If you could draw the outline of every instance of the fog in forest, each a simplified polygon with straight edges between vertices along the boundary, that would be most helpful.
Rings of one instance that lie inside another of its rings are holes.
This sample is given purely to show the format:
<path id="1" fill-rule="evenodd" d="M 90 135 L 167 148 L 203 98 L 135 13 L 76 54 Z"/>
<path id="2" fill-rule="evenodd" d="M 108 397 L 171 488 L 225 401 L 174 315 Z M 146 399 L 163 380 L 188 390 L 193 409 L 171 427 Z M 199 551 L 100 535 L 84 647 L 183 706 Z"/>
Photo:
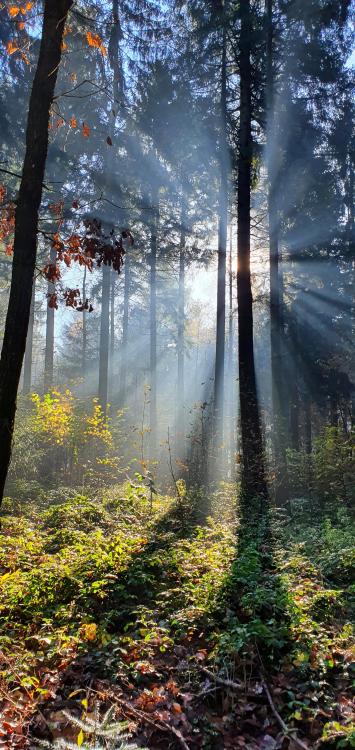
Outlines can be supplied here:
<path id="1" fill-rule="evenodd" d="M 33 508 L 25 513 L 51 513 L 58 503 L 106 502 L 106 496 L 129 491 L 153 513 L 162 496 L 173 498 L 184 536 L 191 512 L 195 523 L 208 524 L 237 503 L 238 544 L 252 544 L 261 556 L 260 570 L 273 570 L 271 540 L 295 522 L 293 543 L 306 544 L 296 523 L 349 523 L 355 494 L 353 439 L 355 407 L 353 8 L 347 0 L 125 0 L 4 2 L 0 9 L 0 146 L 0 489 L 7 508 Z M 197 748 L 181 725 L 171 736 L 179 747 Z M 277 744 L 227 744 L 222 747 L 279 748 Z M 239 614 L 242 625 L 250 615 L 248 607 Z"/>

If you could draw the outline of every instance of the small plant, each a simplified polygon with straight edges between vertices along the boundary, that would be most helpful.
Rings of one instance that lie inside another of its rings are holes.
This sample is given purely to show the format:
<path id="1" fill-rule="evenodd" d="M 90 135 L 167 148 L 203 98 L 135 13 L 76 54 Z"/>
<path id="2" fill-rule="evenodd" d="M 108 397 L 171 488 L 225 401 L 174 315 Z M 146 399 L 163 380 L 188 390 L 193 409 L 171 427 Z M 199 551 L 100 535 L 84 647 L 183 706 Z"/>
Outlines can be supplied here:
<path id="1" fill-rule="evenodd" d="M 93 717 L 86 715 L 82 720 L 63 710 L 63 714 L 71 724 L 77 727 L 79 731 L 76 744 L 62 738 L 58 738 L 52 743 L 47 741 L 37 740 L 37 746 L 49 748 L 51 750 L 76 750 L 80 747 L 84 750 L 138 750 L 138 746 L 135 743 L 129 742 L 131 735 L 127 730 L 128 726 L 128 721 L 114 721 L 115 709 L 115 705 L 109 708 L 100 720 L 99 705 L 95 704 Z M 89 740 L 84 742 L 86 734 Z"/>

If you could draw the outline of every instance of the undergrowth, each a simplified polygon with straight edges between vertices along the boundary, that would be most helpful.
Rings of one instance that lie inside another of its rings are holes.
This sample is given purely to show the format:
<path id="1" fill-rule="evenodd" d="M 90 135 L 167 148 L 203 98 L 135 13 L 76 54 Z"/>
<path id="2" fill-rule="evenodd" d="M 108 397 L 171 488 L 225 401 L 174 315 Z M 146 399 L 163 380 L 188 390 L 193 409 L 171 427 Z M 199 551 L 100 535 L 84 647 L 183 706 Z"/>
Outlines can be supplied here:
<path id="1" fill-rule="evenodd" d="M 108 689 L 126 691 L 133 711 L 147 712 L 157 721 L 201 743 L 190 746 L 215 748 L 224 736 L 224 747 L 243 747 L 237 740 L 250 735 L 250 720 L 226 686 L 222 705 L 211 680 L 211 672 L 221 680 L 242 680 L 246 687 L 268 679 L 285 721 L 316 747 L 354 747 L 354 730 L 349 709 L 353 658 L 352 625 L 355 557 L 351 519 L 342 508 L 335 518 L 312 522 L 296 509 L 291 523 L 282 512 L 273 514 L 273 556 L 250 543 L 238 554 L 238 526 L 234 488 L 223 484 L 210 506 L 219 508 L 202 526 L 195 511 L 201 504 L 201 493 L 188 492 L 182 501 L 170 496 L 154 495 L 152 507 L 147 489 L 138 480 L 108 490 L 93 498 L 67 491 L 22 505 L 9 499 L 4 504 L 0 542 L 1 691 L 4 717 L 2 735 L 15 748 L 28 746 L 36 735 L 50 742 L 59 734 L 49 735 L 38 716 L 47 716 L 47 723 L 59 721 L 61 734 L 70 742 L 90 744 L 92 737 L 77 722 L 89 725 L 98 691 L 106 713 L 113 698 Z M 56 717 L 61 700 L 73 703 L 74 727 L 69 732 L 65 714 Z M 256 698 L 253 715 L 255 723 L 265 735 L 261 708 Z M 193 710 L 194 700 L 202 691 L 205 709 Z M 105 681 L 106 687 L 91 688 L 96 679 Z M 261 747 L 253 736 L 248 747 Z M 281 729 L 271 726 L 271 738 Z"/>

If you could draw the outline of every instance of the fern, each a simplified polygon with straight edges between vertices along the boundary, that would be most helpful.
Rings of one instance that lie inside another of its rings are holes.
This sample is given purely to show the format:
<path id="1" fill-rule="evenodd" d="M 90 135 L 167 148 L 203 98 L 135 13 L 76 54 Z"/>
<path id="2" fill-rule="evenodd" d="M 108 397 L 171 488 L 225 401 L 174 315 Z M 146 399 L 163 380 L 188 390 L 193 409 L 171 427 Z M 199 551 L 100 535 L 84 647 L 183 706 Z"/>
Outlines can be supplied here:
<path id="1" fill-rule="evenodd" d="M 112 705 L 100 720 L 99 707 L 97 704 L 94 710 L 94 717 L 86 716 L 82 719 L 75 716 L 65 711 L 63 713 L 70 723 L 78 728 L 81 733 L 92 736 L 92 741 L 78 743 L 76 744 L 65 739 L 57 739 L 53 742 L 41 740 L 37 740 L 37 747 L 44 747 L 50 750 L 78 750 L 78 746 L 83 750 L 148 750 L 143 748 L 139 748 L 135 743 L 129 742 L 131 733 L 127 732 L 128 721 L 118 722 L 113 720 L 116 708 Z"/>

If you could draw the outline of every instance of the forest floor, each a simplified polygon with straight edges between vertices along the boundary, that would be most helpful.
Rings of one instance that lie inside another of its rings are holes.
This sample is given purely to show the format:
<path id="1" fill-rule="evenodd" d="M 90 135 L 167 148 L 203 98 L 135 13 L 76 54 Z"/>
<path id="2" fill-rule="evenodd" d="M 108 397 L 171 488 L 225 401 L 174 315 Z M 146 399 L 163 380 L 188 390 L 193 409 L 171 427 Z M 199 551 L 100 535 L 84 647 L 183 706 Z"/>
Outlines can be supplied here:
<path id="1" fill-rule="evenodd" d="M 354 649 L 351 624 L 355 555 L 351 521 L 342 510 L 336 522 L 317 518 L 311 508 L 295 507 L 292 522 L 280 512 L 273 517 L 274 543 L 264 556 L 252 543 L 238 553 L 238 518 L 235 508 L 235 488 L 225 483 L 208 501 L 200 491 L 181 499 L 157 495 L 151 504 L 145 488 L 127 482 L 90 499 L 64 489 L 45 493 L 36 503 L 5 500 L 0 538 L 0 691 L 1 709 L 0 748 L 40 748 L 46 740 L 49 747 L 123 747 L 211 749 L 245 748 L 252 750 L 355 747 L 351 694 Z M 125 745 L 124 733 L 132 735 Z"/>

